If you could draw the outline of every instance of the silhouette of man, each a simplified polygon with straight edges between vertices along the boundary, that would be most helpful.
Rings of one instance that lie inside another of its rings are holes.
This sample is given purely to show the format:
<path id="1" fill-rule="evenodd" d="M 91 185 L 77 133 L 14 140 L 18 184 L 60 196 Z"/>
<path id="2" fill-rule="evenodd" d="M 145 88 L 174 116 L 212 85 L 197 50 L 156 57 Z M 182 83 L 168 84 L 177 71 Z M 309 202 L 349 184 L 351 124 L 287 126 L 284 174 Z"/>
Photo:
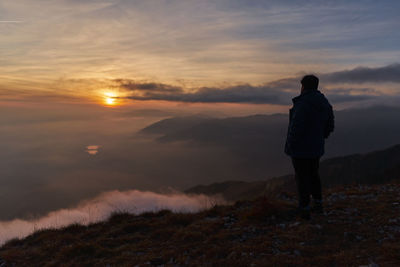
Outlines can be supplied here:
<path id="1" fill-rule="evenodd" d="M 332 107 L 324 95 L 318 89 L 319 79 L 313 75 L 305 75 L 301 81 L 301 94 L 292 99 L 293 105 L 289 112 L 289 123 L 285 148 L 285 153 L 291 157 L 293 166 L 295 171 L 295 178 L 298 192 L 300 216 L 304 219 L 310 219 L 310 194 L 313 199 L 313 210 L 317 213 L 323 213 L 321 186 L 319 174 L 319 164 L 320 158 L 324 153 L 324 146 L 325 140 L 334 129 L 334 116 Z"/>

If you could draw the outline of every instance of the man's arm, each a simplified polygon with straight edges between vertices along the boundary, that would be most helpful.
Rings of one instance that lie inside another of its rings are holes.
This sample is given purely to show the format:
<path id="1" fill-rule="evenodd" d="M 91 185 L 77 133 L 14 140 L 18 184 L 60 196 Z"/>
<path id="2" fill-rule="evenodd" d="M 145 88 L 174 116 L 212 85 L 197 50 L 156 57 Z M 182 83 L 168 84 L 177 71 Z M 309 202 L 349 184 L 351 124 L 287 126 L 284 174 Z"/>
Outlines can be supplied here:
<path id="1" fill-rule="evenodd" d="M 296 103 L 293 109 L 293 115 L 291 123 L 289 126 L 288 141 L 289 145 L 293 147 L 305 133 L 306 127 L 307 112 L 307 108 L 305 104 L 304 104 L 300 102 Z"/>
<path id="2" fill-rule="evenodd" d="M 325 129 L 324 134 L 324 138 L 328 138 L 330 134 L 330 133 L 334 131 L 334 116 L 332 106 L 330 106 L 330 109 L 328 111 L 328 120 Z"/>

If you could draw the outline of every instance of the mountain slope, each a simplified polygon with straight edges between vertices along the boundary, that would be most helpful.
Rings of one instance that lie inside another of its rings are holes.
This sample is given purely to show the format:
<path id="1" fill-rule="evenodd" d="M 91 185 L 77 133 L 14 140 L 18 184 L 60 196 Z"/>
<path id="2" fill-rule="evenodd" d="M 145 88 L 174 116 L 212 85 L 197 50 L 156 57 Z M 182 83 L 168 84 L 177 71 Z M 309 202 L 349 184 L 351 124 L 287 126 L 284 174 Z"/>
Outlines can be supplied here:
<path id="1" fill-rule="evenodd" d="M 363 154 L 357 154 L 323 160 L 320 164 L 320 173 L 322 184 L 324 188 L 339 185 L 350 184 L 354 183 L 361 184 L 376 184 L 394 180 L 400 180 L 400 145 L 396 145 L 386 149 Z M 212 195 L 219 194 L 228 200 L 233 201 L 258 197 L 264 194 L 272 194 L 283 191 L 295 191 L 295 181 L 293 175 L 286 175 L 262 181 L 251 182 L 229 181 L 207 185 L 201 185 L 190 188 L 184 192 L 188 193 Z"/>
<path id="2" fill-rule="evenodd" d="M 255 115 L 243 117 L 236 117 L 219 119 L 211 118 L 198 118 L 186 117 L 172 118 L 158 122 L 145 128 L 140 132 L 147 134 L 157 134 L 157 141 L 164 142 L 187 141 L 189 146 L 191 142 L 226 148 L 233 155 L 240 159 L 240 164 L 249 174 L 249 180 L 262 179 L 269 177 L 282 175 L 290 172 L 292 168 L 287 157 L 283 152 L 287 129 L 288 119 L 287 114 L 274 114 L 272 115 Z M 336 129 L 326 142 L 326 157 L 334 157 L 358 153 L 364 153 L 380 149 L 400 143 L 400 107 L 391 107 L 378 106 L 366 108 L 335 111 Z"/>
<path id="3" fill-rule="evenodd" d="M 199 116 L 190 116 L 176 117 L 164 119 L 148 126 L 139 131 L 139 133 L 144 134 L 157 134 L 162 135 L 171 134 L 194 126 L 213 119 L 213 118 L 197 115 Z"/>
<path id="4" fill-rule="evenodd" d="M 321 215 L 314 214 L 309 222 L 298 220 L 295 214 L 296 199 L 291 195 L 287 195 L 283 198 L 262 198 L 252 201 L 239 202 L 231 206 L 216 206 L 211 209 L 193 214 L 180 214 L 164 211 L 139 215 L 117 214 L 111 217 L 108 221 L 87 226 L 72 225 L 63 229 L 41 230 L 22 240 L 12 240 L 0 248 L 0 266 L 161 266 L 263 266 L 267 264 L 273 266 L 356 266 L 374 264 L 381 266 L 400 266 L 400 242 L 400 184 L 383 184 L 371 186 L 351 186 L 326 190 L 325 214 Z"/>

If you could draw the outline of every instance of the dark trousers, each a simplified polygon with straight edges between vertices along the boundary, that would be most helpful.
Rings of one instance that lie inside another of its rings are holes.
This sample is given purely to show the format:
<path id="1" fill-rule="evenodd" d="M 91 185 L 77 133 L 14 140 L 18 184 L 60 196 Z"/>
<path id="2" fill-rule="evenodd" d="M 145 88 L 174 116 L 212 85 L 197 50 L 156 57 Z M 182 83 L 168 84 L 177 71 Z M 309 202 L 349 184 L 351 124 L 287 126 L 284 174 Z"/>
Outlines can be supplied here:
<path id="1" fill-rule="evenodd" d="M 313 199 L 317 201 L 322 201 L 321 185 L 319 173 L 319 158 L 292 158 L 292 162 L 295 172 L 295 178 L 298 192 L 299 204 L 300 208 L 308 207 L 310 203 L 310 195 L 312 195 Z"/>

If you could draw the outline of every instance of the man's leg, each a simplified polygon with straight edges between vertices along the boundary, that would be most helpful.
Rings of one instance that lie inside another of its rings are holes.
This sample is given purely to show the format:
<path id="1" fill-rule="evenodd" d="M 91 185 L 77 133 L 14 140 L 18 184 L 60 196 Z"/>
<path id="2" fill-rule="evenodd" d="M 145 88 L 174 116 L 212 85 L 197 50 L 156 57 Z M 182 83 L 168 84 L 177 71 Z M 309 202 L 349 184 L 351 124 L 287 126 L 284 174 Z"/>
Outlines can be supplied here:
<path id="1" fill-rule="evenodd" d="M 322 201 L 321 183 L 319 173 L 319 158 L 314 158 L 316 159 L 312 159 L 310 163 L 310 174 L 311 184 L 310 182 L 311 188 L 310 186 L 311 194 L 312 196 L 315 201 Z"/>
<path id="2" fill-rule="evenodd" d="M 292 161 L 295 172 L 295 178 L 298 192 L 299 204 L 299 208 L 309 208 L 310 198 L 310 187 L 309 166 L 309 161 L 306 159 L 296 158 L 292 158 Z"/>
<path id="3" fill-rule="evenodd" d="M 316 158 L 311 160 L 310 165 L 310 180 L 311 178 L 310 184 L 310 188 L 311 194 L 313 198 L 314 204 L 313 210 L 318 213 L 323 213 L 322 200 L 321 183 L 319 173 L 319 158 Z"/>

